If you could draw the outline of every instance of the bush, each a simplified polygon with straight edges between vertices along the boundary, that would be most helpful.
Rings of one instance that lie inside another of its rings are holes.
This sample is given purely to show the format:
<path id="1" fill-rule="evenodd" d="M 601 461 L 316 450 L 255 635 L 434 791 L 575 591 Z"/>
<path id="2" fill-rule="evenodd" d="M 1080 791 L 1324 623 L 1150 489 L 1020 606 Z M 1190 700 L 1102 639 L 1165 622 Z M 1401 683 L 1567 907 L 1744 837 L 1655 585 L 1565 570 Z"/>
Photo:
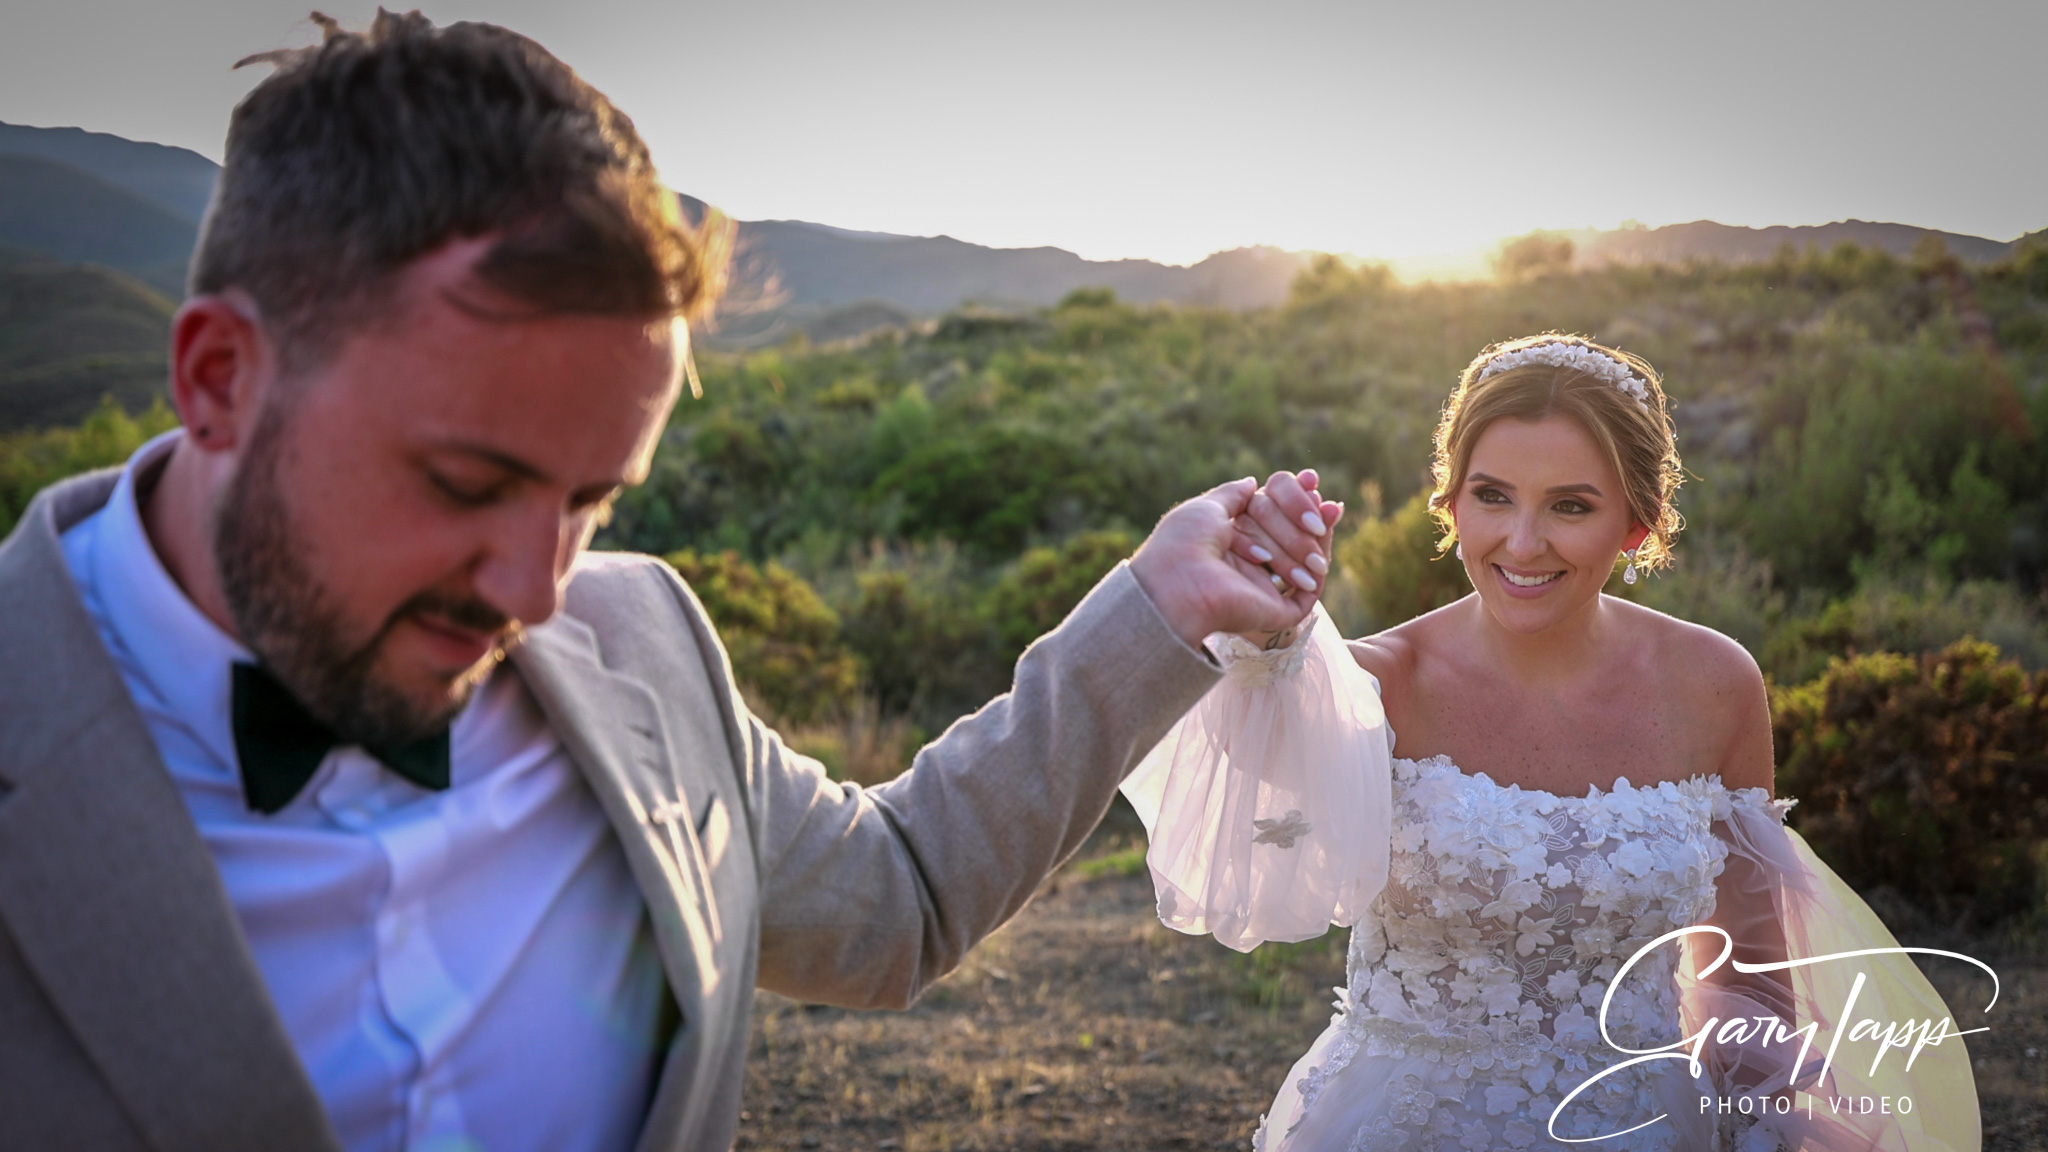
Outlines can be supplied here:
<path id="1" fill-rule="evenodd" d="M 961 563 L 956 549 L 940 547 L 874 553 L 855 576 L 850 600 L 834 598 L 842 605 L 845 641 L 861 662 L 867 687 L 884 717 L 910 717 L 915 743 L 983 703 L 1008 685 L 1010 666 L 996 658 L 996 638 L 961 575 Z"/>
<path id="2" fill-rule="evenodd" d="M 1938 650 L 1969 636 L 1987 641 L 2028 669 L 2048 668 L 2048 626 L 2038 597 L 2031 599 L 2009 584 L 1976 580 L 1950 585 L 1930 576 L 1917 581 L 1872 581 L 1820 607 L 1775 619 L 1752 649 L 1766 673 L 1781 684 L 1799 684 L 1822 674 L 1832 658 L 1882 652 L 1924 653 Z M 1682 617 L 1720 628 L 1722 621 L 1671 608 Z M 1748 645 L 1753 641 L 1748 633 L 1730 632 Z M 1758 594 L 1767 611 L 1770 596 Z"/>
<path id="3" fill-rule="evenodd" d="M 1428 492 L 1420 492 L 1388 516 L 1376 514 L 1377 494 L 1368 486 L 1356 530 L 1337 547 L 1338 567 L 1354 589 L 1366 620 L 1362 621 L 1367 632 L 1385 629 L 1460 599 L 1473 590 L 1464 569 L 1454 555 L 1436 552 L 1438 530 L 1427 509 Z"/>
<path id="4" fill-rule="evenodd" d="M 1006 658 L 1013 662 L 1032 641 L 1056 627 L 1100 579 L 1134 551 L 1137 542 L 1126 532 L 1115 530 L 1082 532 L 1058 547 L 1042 547 L 1029 550 L 996 581 L 985 604 Z"/>
<path id="5" fill-rule="evenodd" d="M 1494 270 L 1504 280 L 1514 281 L 1569 271 L 1575 256 L 1575 245 L 1569 237 L 1557 232 L 1539 230 L 1508 241 L 1492 258 Z"/>
<path id="6" fill-rule="evenodd" d="M 160 399 L 139 416 L 130 417 L 113 398 L 107 396 L 84 422 L 76 427 L 23 432 L 0 435 L 0 534 L 8 533 L 37 492 L 59 480 L 89 470 L 121 464 L 150 438 L 176 425 L 176 419 Z"/>
<path id="7" fill-rule="evenodd" d="M 1086 490 L 1084 463 L 1076 447 L 1040 430 L 991 425 L 974 429 L 964 437 L 936 439 L 917 446 L 875 480 L 874 490 L 877 503 L 893 494 L 901 500 L 900 530 L 909 538 L 951 538 L 992 557 L 1017 552 L 1032 532 L 1048 527 L 1050 514 L 1061 500 L 1080 497 Z"/>
<path id="8" fill-rule="evenodd" d="M 1835 661 L 1815 681 L 1773 693 L 1774 734 L 1780 791 L 1799 799 L 1791 821 L 1848 883 L 1859 888 L 1887 886 L 1937 917 L 1983 924 L 2039 907 L 2042 895 L 2042 843 L 2048 835 L 2048 672 L 2029 675 L 1987 643 L 1963 641 L 1917 659 L 1884 652 Z"/>
<path id="9" fill-rule="evenodd" d="M 737 677 L 755 709 L 772 722 L 799 725 L 849 714 L 860 688 L 859 665 L 841 642 L 839 618 L 803 580 L 774 562 L 758 568 L 731 551 L 702 555 L 685 549 L 666 558 L 702 600 L 727 649 Z"/>

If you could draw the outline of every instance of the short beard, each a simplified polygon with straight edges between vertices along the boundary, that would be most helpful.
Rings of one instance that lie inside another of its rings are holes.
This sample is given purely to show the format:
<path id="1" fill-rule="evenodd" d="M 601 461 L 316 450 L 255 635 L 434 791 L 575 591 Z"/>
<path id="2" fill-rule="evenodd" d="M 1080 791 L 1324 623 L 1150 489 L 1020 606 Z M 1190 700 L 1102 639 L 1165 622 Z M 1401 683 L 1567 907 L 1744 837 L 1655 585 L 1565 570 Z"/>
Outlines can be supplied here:
<path id="1" fill-rule="evenodd" d="M 214 556 L 226 604 L 243 641 L 314 716 L 329 726 L 342 742 L 376 748 L 401 746 L 444 729 L 519 636 L 515 622 L 476 598 L 429 591 L 410 597 L 365 639 L 355 641 L 343 616 L 317 575 L 303 562 L 306 551 L 294 533 L 277 481 L 290 400 L 282 398 L 261 419 L 215 513 Z M 504 640 L 490 656 L 448 682 L 445 692 L 423 702 L 377 674 L 386 641 L 400 621 L 414 614 L 430 614 L 472 631 L 504 634 Z"/>

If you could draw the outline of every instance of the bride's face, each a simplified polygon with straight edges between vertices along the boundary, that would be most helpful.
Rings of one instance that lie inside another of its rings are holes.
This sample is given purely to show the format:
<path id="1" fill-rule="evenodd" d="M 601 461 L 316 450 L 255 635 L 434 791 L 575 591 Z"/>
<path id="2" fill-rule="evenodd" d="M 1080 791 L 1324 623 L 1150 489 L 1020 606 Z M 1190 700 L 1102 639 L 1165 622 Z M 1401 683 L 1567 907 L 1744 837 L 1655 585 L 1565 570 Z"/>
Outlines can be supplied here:
<path id="1" fill-rule="evenodd" d="M 1501 419 L 1486 427 L 1474 445 L 1467 474 L 1453 504 L 1465 569 L 1493 619 L 1516 633 L 1537 633 L 1567 620 L 1593 602 L 1612 573 L 1617 556 L 1645 535 L 1634 523 L 1618 473 L 1583 426 L 1563 416 L 1534 421 Z"/>

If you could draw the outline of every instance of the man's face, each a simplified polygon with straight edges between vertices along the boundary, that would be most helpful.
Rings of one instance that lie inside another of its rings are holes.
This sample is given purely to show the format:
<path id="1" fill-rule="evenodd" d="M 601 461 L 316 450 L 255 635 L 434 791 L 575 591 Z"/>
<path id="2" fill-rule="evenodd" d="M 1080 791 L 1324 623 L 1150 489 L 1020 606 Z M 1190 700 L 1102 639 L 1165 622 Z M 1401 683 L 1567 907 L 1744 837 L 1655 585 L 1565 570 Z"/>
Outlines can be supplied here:
<path id="1" fill-rule="evenodd" d="M 567 572 L 613 493 L 645 476 L 653 448 L 674 400 L 680 353 L 671 323 L 579 316 L 530 317 L 470 279 L 467 270 L 486 245 L 466 240 L 424 258 L 403 275 L 389 316 L 358 331 L 326 362 L 297 379 L 270 382 L 258 424 L 218 505 L 215 551 L 224 593 L 243 639 L 316 714 L 352 742 L 395 745 L 445 725 L 523 625 L 538 624 L 556 612 Z"/>

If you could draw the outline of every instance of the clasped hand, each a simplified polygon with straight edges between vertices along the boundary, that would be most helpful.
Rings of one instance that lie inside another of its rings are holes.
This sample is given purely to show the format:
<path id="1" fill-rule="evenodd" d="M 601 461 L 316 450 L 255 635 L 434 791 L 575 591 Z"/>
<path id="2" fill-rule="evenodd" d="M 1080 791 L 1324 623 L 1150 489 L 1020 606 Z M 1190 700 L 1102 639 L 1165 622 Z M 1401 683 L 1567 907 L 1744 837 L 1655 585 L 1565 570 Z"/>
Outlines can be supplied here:
<path id="1" fill-rule="evenodd" d="M 1216 631 L 1262 636 L 1293 629 L 1306 615 L 1320 595 L 1329 571 L 1330 545 L 1344 506 L 1321 499 L 1314 470 L 1275 472 L 1263 486 L 1251 477 L 1223 484 L 1173 508 L 1161 520 L 1130 562 L 1134 575 L 1175 632 L 1192 647 Z"/>

